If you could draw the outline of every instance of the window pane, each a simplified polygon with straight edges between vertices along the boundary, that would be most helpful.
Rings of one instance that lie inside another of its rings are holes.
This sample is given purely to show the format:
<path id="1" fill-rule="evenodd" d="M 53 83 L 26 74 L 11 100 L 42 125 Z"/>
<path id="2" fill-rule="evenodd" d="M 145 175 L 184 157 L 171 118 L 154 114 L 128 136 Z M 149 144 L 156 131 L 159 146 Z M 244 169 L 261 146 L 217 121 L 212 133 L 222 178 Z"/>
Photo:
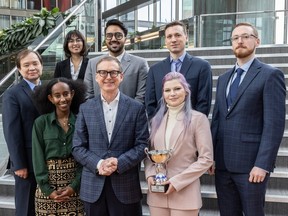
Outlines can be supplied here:
<path id="1" fill-rule="evenodd" d="M 0 15 L 0 30 L 6 28 L 8 28 L 10 25 L 9 20 L 9 16 L 4 15 Z"/>
<path id="2" fill-rule="evenodd" d="M 0 7 L 9 7 L 9 0 L 1 0 L 0 3 Z"/>

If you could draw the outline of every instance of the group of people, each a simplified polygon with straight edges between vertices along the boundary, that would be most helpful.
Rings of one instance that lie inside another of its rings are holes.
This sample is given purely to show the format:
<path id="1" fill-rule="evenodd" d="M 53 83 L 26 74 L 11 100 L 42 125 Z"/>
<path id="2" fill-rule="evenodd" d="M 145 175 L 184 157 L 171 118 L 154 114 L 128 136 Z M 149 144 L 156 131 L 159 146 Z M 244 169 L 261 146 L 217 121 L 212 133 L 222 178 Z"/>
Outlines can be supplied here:
<path id="1" fill-rule="evenodd" d="M 152 216 L 197 216 L 202 205 L 200 185 L 200 177 L 206 172 L 214 176 L 220 214 L 224 216 L 259 216 L 264 215 L 265 192 L 270 173 L 273 169 L 285 126 L 285 102 L 286 90 L 283 72 L 259 61 L 255 55 L 260 42 L 257 30 L 250 23 L 240 23 L 236 25 L 231 34 L 232 49 L 236 58 L 235 66 L 219 77 L 211 126 L 207 117 L 210 111 L 212 95 L 212 77 L 211 66 L 207 61 L 188 54 L 185 49 L 187 39 L 187 30 L 185 24 L 175 20 L 165 26 L 165 42 L 170 54 L 167 58 L 149 68 L 146 60 L 127 53 L 124 48 L 128 30 L 117 18 L 107 22 L 104 31 L 108 54 L 88 60 L 85 38 L 79 31 L 73 30 L 67 34 L 63 46 L 67 59 L 56 64 L 54 78 L 46 83 L 40 80 L 43 68 L 41 56 L 36 51 L 26 50 L 19 52 L 16 61 L 17 67 L 23 78 L 20 83 L 5 91 L 3 98 L 3 121 L 4 133 L 10 156 L 10 166 L 15 178 L 15 203 L 17 216 L 49 215 L 126 216 L 142 216 L 141 202 L 142 194 L 139 180 L 140 162 L 144 160 L 146 178 L 148 185 L 147 202 Z M 146 157 L 144 149 L 153 150 L 168 150 L 172 152 L 170 160 L 165 164 L 167 179 L 162 184 L 167 186 L 167 191 L 160 193 L 151 191 L 150 186 L 155 185 L 156 165 Z"/>

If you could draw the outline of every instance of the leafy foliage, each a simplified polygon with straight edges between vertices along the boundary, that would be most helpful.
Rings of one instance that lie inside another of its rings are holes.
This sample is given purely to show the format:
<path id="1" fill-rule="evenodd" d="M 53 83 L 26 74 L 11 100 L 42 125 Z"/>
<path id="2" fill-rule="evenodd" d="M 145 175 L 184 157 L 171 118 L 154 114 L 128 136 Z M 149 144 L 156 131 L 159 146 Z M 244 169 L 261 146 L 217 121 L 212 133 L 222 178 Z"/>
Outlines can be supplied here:
<path id="1" fill-rule="evenodd" d="M 27 18 L 21 22 L 13 25 L 9 28 L 3 29 L 5 30 L 0 31 L 0 54 L 5 54 L 14 50 L 23 48 L 27 44 L 32 42 L 35 39 L 41 34 L 45 36 L 48 34 L 49 30 L 55 27 L 58 16 L 63 15 L 59 12 L 59 8 L 55 8 L 50 11 L 49 12 L 46 8 L 42 8 L 40 12 L 32 16 Z"/>

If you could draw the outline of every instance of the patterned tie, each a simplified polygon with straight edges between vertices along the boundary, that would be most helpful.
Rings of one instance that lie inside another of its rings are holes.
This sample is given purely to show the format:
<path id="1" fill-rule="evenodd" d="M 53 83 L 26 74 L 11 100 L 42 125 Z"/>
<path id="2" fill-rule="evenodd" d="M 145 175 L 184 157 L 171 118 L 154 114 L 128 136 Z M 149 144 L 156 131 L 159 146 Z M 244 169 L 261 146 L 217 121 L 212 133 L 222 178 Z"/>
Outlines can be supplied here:
<path id="1" fill-rule="evenodd" d="M 178 60 L 173 60 L 172 63 L 172 70 L 171 71 L 179 72 L 181 67 L 181 60 L 177 59 Z"/>
<path id="2" fill-rule="evenodd" d="M 243 74 L 244 70 L 240 68 L 239 68 L 236 70 L 237 76 L 234 80 L 230 87 L 230 88 L 227 98 L 227 102 L 228 110 L 235 99 L 238 91 L 239 84 L 241 79 L 241 75 Z"/>

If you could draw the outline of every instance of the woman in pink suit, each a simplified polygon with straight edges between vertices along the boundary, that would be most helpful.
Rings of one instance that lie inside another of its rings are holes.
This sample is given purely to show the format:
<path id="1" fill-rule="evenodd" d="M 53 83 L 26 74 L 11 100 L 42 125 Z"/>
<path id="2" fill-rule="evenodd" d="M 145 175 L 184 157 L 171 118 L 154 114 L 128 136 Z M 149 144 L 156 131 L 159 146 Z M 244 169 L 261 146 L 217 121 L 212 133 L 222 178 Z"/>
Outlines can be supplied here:
<path id="1" fill-rule="evenodd" d="M 197 216 L 202 205 L 200 186 L 200 182 L 199 178 L 206 172 L 213 162 L 213 152 L 212 141 L 209 122 L 205 115 L 197 111 L 191 109 L 190 94 L 189 85 L 182 74 L 177 72 L 169 72 L 163 79 L 162 89 L 163 95 L 161 99 L 160 107 L 155 117 L 151 119 L 150 150 L 154 150 L 172 149 L 172 155 L 166 166 L 166 173 L 168 180 L 163 183 L 164 185 L 168 184 L 168 190 L 164 193 L 151 192 L 150 186 L 155 184 L 154 177 L 156 173 L 154 164 L 149 159 L 145 159 L 145 173 L 149 188 L 147 200 L 150 210 L 151 216 Z"/>

